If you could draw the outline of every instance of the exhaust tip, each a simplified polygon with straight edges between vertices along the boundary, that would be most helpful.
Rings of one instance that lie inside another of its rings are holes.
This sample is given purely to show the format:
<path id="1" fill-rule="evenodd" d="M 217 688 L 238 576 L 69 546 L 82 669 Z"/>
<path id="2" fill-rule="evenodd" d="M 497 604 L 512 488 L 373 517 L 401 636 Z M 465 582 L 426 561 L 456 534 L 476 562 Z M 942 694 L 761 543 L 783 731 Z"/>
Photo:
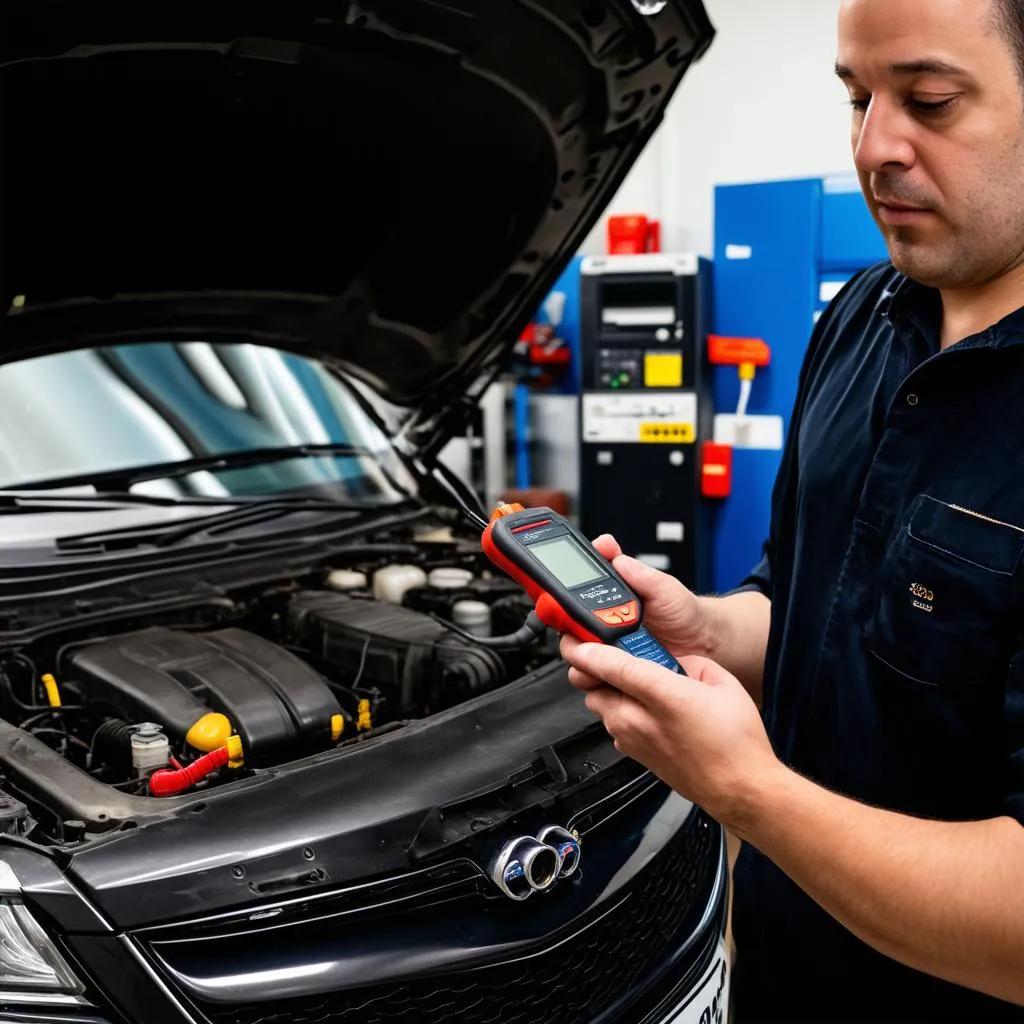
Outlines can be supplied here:
<path id="1" fill-rule="evenodd" d="M 525 860 L 524 865 L 530 884 L 535 891 L 543 891 L 549 888 L 558 877 L 561 864 L 561 858 L 557 850 L 553 847 L 538 843 L 536 847 L 530 851 Z"/>
<path id="2" fill-rule="evenodd" d="M 543 843 L 532 837 L 520 837 L 507 843 L 493 860 L 489 869 L 489 875 L 496 885 L 507 895 L 516 900 L 524 900 L 534 892 L 543 891 L 550 887 L 559 876 L 562 860 L 558 850 L 554 847 Z"/>
<path id="3" fill-rule="evenodd" d="M 579 866 L 581 858 L 580 841 L 568 830 L 559 826 L 548 826 L 540 832 L 537 838 L 542 843 L 552 847 L 558 852 L 560 861 L 558 877 L 567 877 L 573 874 Z"/>

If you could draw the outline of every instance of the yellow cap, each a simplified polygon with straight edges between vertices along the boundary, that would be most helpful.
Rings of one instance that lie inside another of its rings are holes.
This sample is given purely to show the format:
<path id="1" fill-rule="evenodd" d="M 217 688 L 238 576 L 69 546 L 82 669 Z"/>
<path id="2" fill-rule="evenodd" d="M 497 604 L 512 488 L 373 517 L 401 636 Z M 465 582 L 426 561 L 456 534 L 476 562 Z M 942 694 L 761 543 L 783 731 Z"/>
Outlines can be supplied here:
<path id="1" fill-rule="evenodd" d="M 756 370 L 755 364 L 751 362 L 744 362 L 739 365 L 739 376 L 741 380 L 751 381 L 755 378 Z"/>
<path id="2" fill-rule="evenodd" d="M 335 742 L 342 736 L 344 729 L 344 717 L 340 714 L 336 714 L 331 717 L 331 739 Z"/>
<path id="3" fill-rule="evenodd" d="M 360 731 L 372 729 L 372 719 L 369 699 L 360 699 L 357 707 L 358 711 L 357 728 Z"/>
<path id="4" fill-rule="evenodd" d="M 55 708 L 61 706 L 61 700 L 58 687 L 55 679 L 52 674 L 47 673 L 41 677 L 47 696 L 50 706 Z"/>
<path id="5" fill-rule="evenodd" d="M 196 721 L 187 734 L 186 741 L 191 747 L 204 752 L 210 752 L 224 746 L 232 733 L 231 724 L 226 716 L 219 713 L 212 712 L 204 715 Z"/>
<path id="6" fill-rule="evenodd" d="M 227 738 L 226 745 L 229 757 L 228 766 L 232 768 L 240 767 L 244 764 L 243 748 L 241 738 L 235 734 Z"/>

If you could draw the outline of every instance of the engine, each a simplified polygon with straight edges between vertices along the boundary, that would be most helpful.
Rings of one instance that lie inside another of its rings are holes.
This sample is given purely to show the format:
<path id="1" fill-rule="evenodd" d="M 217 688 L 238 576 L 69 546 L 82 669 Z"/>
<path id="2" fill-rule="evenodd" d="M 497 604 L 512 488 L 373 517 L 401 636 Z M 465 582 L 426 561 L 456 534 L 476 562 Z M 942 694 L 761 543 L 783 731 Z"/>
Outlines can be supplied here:
<path id="1" fill-rule="evenodd" d="M 231 734 L 239 735 L 246 762 L 262 768 L 311 750 L 324 748 L 343 733 L 344 722 L 339 702 L 324 678 L 285 649 L 243 629 L 224 629 L 198 635 L 157 626 L 76 649 L 62 658 L 61 675 L 79 683 L 91 700 L 110 708 L 125 723 L 157 723 L 176 747 L 186 744 L 207 752 L 226 743 Z"/>
<path id="2" fill-rule="evenodd" d="M 112 611 L 98 627 L 66 619 L 29 644 L 0 650 L 0 726 L 13 724 L 94 780 L 133 795 L 157 797 L 198 791 L 345 744 L 362 742 L 496 689 L 552 659 L 556 652 L 550 637 L 518 651 L 500 653 L 478 642 L 483 636 L 515 632 L 531 608 L 530 602 L 514 582 L 492 572 L 479 551 L 456 544 L 403 545 L 404 558 L 355 555 L 303 577 L 224 594 L 192 611 L 125 620 Z M 0 830 L 14 830 L 12 819 L 2 818 Z"/>

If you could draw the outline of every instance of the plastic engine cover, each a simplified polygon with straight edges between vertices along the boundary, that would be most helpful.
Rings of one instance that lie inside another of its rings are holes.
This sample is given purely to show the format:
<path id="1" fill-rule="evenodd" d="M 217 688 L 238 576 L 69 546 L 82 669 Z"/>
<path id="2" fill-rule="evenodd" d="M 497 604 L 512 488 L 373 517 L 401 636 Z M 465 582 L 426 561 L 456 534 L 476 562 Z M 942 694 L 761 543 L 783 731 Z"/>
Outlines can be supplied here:
<path id="1" fill-rule="evenodd" d="M 198 635 L 155 627 L 79 648 L 66 656 L 63 672 L 86 686 L 91 699 L 111 705 L 127 720 L 160 722 L 180 742 L 200 716 L 212 710 L 225 714 L 241 737 L 247 765 L 264 766 L 331 745 L 331 719 L 341 711 L 331 690 L 315 670 L 277 645 L 238 628 Z"/>
<path id="2" fill-rule="evenodd" d="M 460 637 L 426 615 L 402 606 L 320 592 L 303 592 L 291 600 L 288 613 L 290 629 L 323 663 L 346 673 L 345 683 L 379 688 L 402 715 L 427 714 L 439 711 L 502 685 L 506 679 L 505 664 L 497 653 Z"/>

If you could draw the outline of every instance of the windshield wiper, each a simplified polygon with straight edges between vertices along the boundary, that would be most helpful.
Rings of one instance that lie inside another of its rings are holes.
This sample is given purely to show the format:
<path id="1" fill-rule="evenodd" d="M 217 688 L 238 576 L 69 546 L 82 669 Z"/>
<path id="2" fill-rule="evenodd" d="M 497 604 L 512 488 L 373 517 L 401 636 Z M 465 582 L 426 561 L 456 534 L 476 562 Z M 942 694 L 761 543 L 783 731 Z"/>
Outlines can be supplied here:
<path id="1" fill-rule="evenodd" d="M 243 468 L 293 459 L 329 456 L 365 456 L 378 459 L 380 454 L 364 447 L 334 443 L 248 449 L 112 470 L 90 472 L 17 484 L 17 491 L 47 490 L 85 486 L 105 489 L 109 500 L 115 496 L 109 492 L 129 492 L 131 487 L 145 481 L 179 478 L 203 471 L 214 472 L 222 470 Z M 237 499 L 225 495 L 225 503 L 235 503 Z M 395 485 L 400 492 L 405 490 Z M 172 505 L 176 499 L 170 499 Z"/>
<path id="2" fill-rule="evenodd" d="M 138 506 L 174 508 L 203 507 L 221 507 L 230 512 L 270 508 L 297 510 L 354 510 L 377 508 L 375 505 L 338 498 L 304 494 L 294 494 L 242 496 L 225 495 L 221 496 L 197 495 L 164 496 L 139 493 L 98 492 L 81 494 L 44 494 L 33 491 L 0 490 L 0 515 L 56 513 L 78 511 L 116 511 Z"/>
<path id="3" fill-rule="evenodd" d="M 229 497 L 191 496 L 165 496 L 130 493 L 119 494 L 97 493 L 50 495 L 32 491 L 10 490 L 0 490 L 0 515 L 54 513 L 74 511 L 84 506 L 93 511 L 102 511 L 122 509 L 135 505 L 171 507 L 189 505 L 236 505 L 237 499 Z"/>
<path id="4" fill-rule="evenodd" d="M 314 526 L 307 523 L 286 535 L 309 533 L 310 529 L 322 530 L 340 521 L 352 521 L 365 507 L 317 498 L 286 497 L 282 500 L 270 499 L 247 503 L 221 512 L 181 520 L 101 531 L 58 538 L 55 545 L 59 550 L 70 551 L 86 549 L 123 550 L 149 544 L 155 547 L 171 547 L 195 535 L 202 535 L 211 539 L 232 531 L 264 525 L 285 517 L 307 512 L 321 513 Z M 279 529 L 274 535 L 283 540 L 286 534 Z"/>

